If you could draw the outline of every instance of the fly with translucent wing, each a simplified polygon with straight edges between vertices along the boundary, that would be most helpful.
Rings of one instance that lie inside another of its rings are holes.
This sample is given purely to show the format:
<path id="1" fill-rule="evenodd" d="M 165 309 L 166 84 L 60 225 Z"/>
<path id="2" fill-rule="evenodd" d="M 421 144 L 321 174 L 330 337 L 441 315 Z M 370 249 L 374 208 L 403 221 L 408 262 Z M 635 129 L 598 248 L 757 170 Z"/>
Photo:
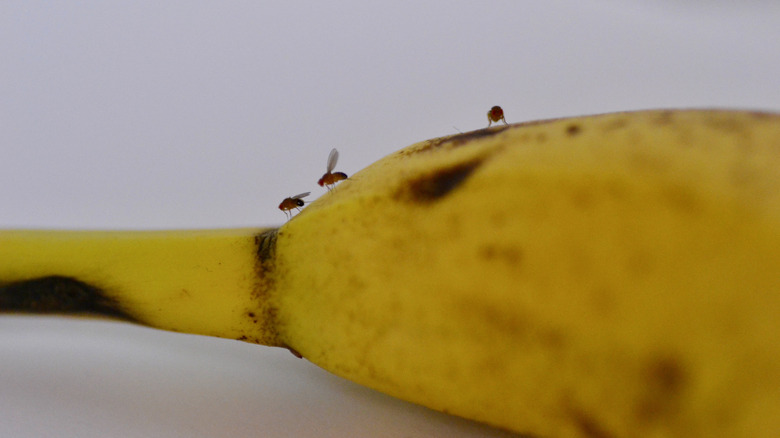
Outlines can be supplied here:
<path id="1" fill-rule="evenodd" d="M 289 220 L 292 216 L 292 212 L 291 210 L 295 209 L 299 211 L 304 206 L 305 202 L 302 198 L 309 196 L 311 192 L 305 192 L 300 194 L 286 198 L 280 203 L 279 208 L 281 210 L 286 214 Z"/>
<path id="2" fill-rule="evenodd" d="M 337 163 L 339 155 L 337 149 L 333 148 L 328 157 L 326 172 L 318 181 L 318 185 L 326 187 L 329 191 L 332 190 L 336 183 L 349 177 L 344 172 L 333 172 Z"/>

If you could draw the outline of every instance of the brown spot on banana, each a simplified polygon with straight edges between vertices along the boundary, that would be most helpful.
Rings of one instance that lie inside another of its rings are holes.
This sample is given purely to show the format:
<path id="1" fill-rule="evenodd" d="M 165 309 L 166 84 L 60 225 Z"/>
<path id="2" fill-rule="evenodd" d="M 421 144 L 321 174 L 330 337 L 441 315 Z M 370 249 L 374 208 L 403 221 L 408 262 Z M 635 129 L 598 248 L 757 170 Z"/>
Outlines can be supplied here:
<path id="1" fill-rule="evenodd" d="M 590 414 L 583 409 L 574 405 L 571 401 L 567 400 L 564 403 L 564 411 L 569 415 L 570 419 L 574 425 L 584 437 L 595 438 L 611 438 L 615 436 L 594 416 Z"/>
<path id="2" fill-rule="evenodd" d="M 405 184 L 396 195 L 397 198 L 409 199 L 418 203 L 429 203 L 434 202 L 449 194 L 465 181 L 482 163 L 484 159 L 480 158 L 475 160 L 458 164 L 449 168 L 439 169 L 432 173 L 421 176 L 411 180 L 406 186 Z"/>
<path id="3" fill-rule="evenodd" d="M 508 266 L 516 269 L 519 268 L 523 258 L 523 249 L 513 246 L 497 244 L 487 244 L 480 248 L 478 255 L 486 260 L 491 261 L 497 260 L 505 262 Z"/>
<path id="4" fill-rule="evenodd" d="M 126 312 L 118 302 L 99 287 L 85 283 L 76 279 L 63 276 L 48 276 L 44 277 L 7 283 L 0 286 L 0 312 L 6 312 L 76 314 L 82 314 L 120 319 L 133 322 L 138 322 Z"/>
<path id="5" fill-rule="evenodd" d="M 269 295 L 275 286 L 274 275 L 276 268 L 276 245 L 279 232 L 279 228 L 273 228 L 255 236 L 255 242 L 257 249 L 257 264 L 256 269 L 259 284 L 255 287 L 252 301 L 260 305 L 256 312 L 262 315 L 259 319 L 261 324 L 274 330 L 277 325 L 277 319 L 278 310 L 270 302 Z M 273 340 L 265 339 L 261 342 L 255 342 L 261 344 L 281 346 L 284 348 L 290 348 L 282 341 L 278 337 L 276 333 Z M 255 312 L 252 312 L 252 320 L 257 323 L 257 318 Z"/>
<path id="6" fill-rule="evenodd" d="M 675 111 L 671 110 L 666 110 L 658 113 L 654 118 L 654 122 L 659 125 L 669 125 L 674 121 L 675 117 Z"/>
<path id="7" fill-rule="evenodd" d="M 602 129 L 605 133 L 626 128 L 629 124 L 629 120 L 626 118 L 621 119 L 616 119 L 609 122 L 603 125 Z"/>
<path id="8" fill-rule="evenodd" d="M 644 386 L 645 392 L 639 399 L 635 408 L 636 416 L 640 424 L 656 421 L 665 417 L 673 417 L 679 407 L 680 399 L 690 380 L 688 372 L 681 362 L 672 355 L 662 354 L 648 361 L 642 376 L 646 381 Z"/>
<path id="9" fill-rule="evenodd" d="M 577 135 L 581 133 L 582 129 L 582 127 L 578 124 L 571 124 L 566 127 L 566 131 L 567 135 L 572 136 L 572 137 Z"/>
<path id="10" fill-rule="evenodd" d="M 411 151 L 404 150 L 400 152 L 407 153 L 412 152 L 416 153 L 428 151 L 434 149 L 445 147 L 456 147 L 465 145 L 474 140 L 492 136 L 500 133 L 507 129 L 509 129 L 514 125 L 509 125 L 482 129 L 450 136 L 437 138 L 430 140 L 421 148 Z"/>

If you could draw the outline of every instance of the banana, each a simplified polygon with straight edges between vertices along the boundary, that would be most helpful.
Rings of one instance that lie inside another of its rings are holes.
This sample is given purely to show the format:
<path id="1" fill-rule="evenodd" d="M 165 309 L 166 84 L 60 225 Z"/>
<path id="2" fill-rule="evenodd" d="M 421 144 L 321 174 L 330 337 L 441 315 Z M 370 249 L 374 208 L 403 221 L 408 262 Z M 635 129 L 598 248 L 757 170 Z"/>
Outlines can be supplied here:
<path id="1" fill-rule="evenodd" d="M 0 232 L 0 310 L 7 312 L 67 312 L 105 315 L 163 329 L 222 337 L 287 348 L 329 371 L 399 398 L 517 432 L 543 437 L 775 437 L 780 429 L 780 114 L 717 110 L 665 110 L 607 114 L 497 126 L 421 142 L 391 154 L 339 184 L 279 228 L 193 231 L 115 232 L 10 230 Z"/>

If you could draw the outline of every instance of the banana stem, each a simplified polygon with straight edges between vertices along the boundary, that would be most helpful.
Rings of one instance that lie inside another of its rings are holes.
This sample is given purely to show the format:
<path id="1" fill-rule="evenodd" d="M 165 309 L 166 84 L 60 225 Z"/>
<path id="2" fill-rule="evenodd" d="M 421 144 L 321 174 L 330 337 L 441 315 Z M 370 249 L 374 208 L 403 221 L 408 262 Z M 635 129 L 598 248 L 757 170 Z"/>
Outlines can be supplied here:
<path id="1" fill-rule="evenodd" d="M 152 231 L 76 231 L 0 230 L 0 312 L 80 314 L 116 318 L 160 329 L 228 338 L 268 345 L 281 345 L 275 327 L 273 307 L 268 298 L 269 286 L 266 275 L 275 239 L 275 229 L 226 229 L 220 230 Z"/>

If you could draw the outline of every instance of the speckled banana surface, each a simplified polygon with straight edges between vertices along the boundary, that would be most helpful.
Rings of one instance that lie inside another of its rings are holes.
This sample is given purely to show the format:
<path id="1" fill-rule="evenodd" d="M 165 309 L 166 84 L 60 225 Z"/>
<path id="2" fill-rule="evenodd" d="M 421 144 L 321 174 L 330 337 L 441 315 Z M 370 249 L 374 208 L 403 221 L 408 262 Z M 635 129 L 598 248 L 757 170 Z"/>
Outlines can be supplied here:
<path id="1" fill-rule="evenodd" d="M 780 428 L 780 115 L 737 111 L 674 110 L 620 113 L 500 126 L 418 143 L 388 156 L 346 180 L 278 229 L 135 232 L 0 231 L 0 311 L 65 312 L 102 314 L 160 328 L 287 347 L 333 373 L 415 403 L 537 437 L 776 437 Z"/>

